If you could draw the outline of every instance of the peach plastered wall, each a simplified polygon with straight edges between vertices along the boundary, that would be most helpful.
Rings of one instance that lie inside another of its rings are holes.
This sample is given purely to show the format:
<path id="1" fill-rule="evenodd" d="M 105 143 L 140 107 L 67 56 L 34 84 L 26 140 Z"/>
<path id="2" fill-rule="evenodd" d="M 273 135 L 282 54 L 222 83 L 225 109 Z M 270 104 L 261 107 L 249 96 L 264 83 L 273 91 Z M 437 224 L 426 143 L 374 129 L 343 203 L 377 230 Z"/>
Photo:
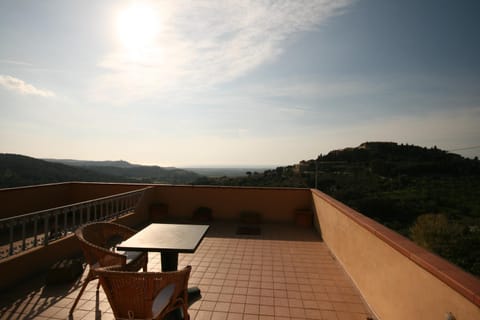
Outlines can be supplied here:
<path id="1" fill-rule="evenodd" d="M 144 188 L 149 185 L 138 184 L 91 183 L 73 182 L 68 183 L 46 184 L 43 185 L 0 189 L 0 203 L 2 204 L 0 210 L 0 219 L 33 212 L 62 206 L 95 199 Z"/>
<path id="2" fill-rule="evenodd" d="M 186 186 L 173 186 L 161 185 L 156 187 L 156 192 L 155 201 L 158 203 L 163 203 L 168 205 L 168 211 L 170 216 L 182 218 L 189 218 L 198 207 L 202 206 L 209 207 L 212 211 L 213 218 L 217 220 L 238 220 L 242 212 L 256 212 L 260 214 L 264 222 L 288 223 L 294 221 L 294 215 L 296 210 L 311 209 L 311 197 L 310 190 L 306 189 L 282 188 L 258 188 L 236 187 Z"/>
<path id="3" fill-rule="evenodd" d="M 421 319 L 430 320 L 446 319 L 446 313 L 451 312 L 457 320 L 466 319 L 480 319 L 480 283 L 479 279 L 463 271 L 441 258 L 415 245 L 414 243 L 317 190 L 312 190 L 314 211 L 317 219 L 317 225 L 324 241 L 355 283 L 368 304 L 379 319 L 397 320 L 404 319 Z"/>
<path id="4" fill-rule="evenodd" d="M 0 210 L 0 219 L 7 218 L 18 215 L 61 206 L 66 205 L 71 203 L 69 195 L 70 193 L 71 183 L 60 183 L 58 184 L 51 184 L 13 188 L 0 189 L 0 201 L 1 205 Z"/>
<path id="5" fill-rule="evenodd" d="M 146 184 L 131 184 L 109 183 L 99 183 L 77 182 L 72 182 L 70 187 L 69 194 L 69 200 L 73 203 L 75 203 L 95 199 L 141 189 L 150 185 Z"/>

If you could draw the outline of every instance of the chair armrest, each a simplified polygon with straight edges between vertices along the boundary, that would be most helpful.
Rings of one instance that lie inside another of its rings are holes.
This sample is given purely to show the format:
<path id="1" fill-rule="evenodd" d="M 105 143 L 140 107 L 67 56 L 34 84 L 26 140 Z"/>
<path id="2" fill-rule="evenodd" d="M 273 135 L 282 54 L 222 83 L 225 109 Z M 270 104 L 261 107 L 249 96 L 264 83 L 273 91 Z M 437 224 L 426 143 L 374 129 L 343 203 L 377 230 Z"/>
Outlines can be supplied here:
<path id="1" fill-rule="evenodd" d="M 125 266 L 127 263 L 127 258 L 125 255 L 114 252 L 101 248 L 99 248 L 103 251 L 103 255 L 98 259 L 100 266 L 105 267 L 114 265 L 118 265 Z"/>

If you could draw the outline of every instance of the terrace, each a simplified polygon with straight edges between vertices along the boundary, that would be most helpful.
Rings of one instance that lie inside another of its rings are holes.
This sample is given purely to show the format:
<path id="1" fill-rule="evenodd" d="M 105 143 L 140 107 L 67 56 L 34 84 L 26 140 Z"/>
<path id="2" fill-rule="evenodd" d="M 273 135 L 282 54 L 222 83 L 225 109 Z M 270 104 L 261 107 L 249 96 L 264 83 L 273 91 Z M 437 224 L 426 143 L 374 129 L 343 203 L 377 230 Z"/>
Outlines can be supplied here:
<path id="1" fill-rule="evenodd" d="M 45 276 L 52 264 L 62 259 L 79 256 L 79 247 L 71 232 L 77 225 L 93 219 L 112 219 L 124 224 L 137 227 L 156 221 L 192 222 L 192 214 L 199 206 L 212 208 L 213 220 L 208 234 L 194 254 L 180 254 L 179 267 L 191 264 L 193 269 L 189 285 L 201 287 L 203 298 L 190 307 L 191 319 L 472 319 L 480 319 L 480 280 L 423 249 L 406 239 L 317 190 L 281 188 L 249 188 L 81 183 L 57 184 L 0 190 L 3 209 L 0 218 L 0 236 L 4 250 L 0 262 L 0 319 L 36 318 L 65 319 L 81 284 L 81 279 L 67 284 L 46 285 Z M 96 295 L 96 281 L 92 281 L 87 288 L 73 315 L 72 319 L 112 319 L 113 315 L 102 289 Z M 253 226 L 261 232 L 239 232 L 244 212 L 255 213 L 262 218 Z M 149 253 L 149 271 L 160 271 L 160 257 L 158 253 Z M 14 222 L 11 217 L 20 215 L 24 218 Z"/>

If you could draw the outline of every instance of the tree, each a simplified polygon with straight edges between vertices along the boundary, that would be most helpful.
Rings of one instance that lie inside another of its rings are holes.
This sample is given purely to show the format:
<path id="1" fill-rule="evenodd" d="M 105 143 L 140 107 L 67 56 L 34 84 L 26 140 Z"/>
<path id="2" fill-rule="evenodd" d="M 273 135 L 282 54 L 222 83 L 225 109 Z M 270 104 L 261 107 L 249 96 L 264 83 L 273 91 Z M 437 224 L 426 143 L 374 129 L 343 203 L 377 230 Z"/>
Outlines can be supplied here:
<path id="1" fill-rule="evenodd" d="M 430 213 L 421 215 L 417 218 L 414 224 L 410 229 L 411 235 L 412 240 L 416 243 L 425 248 L 433 251 L 437 251 L 441 245 L 449 236 L 450 228 L 447 217 L 443 214 L 432 214 Z"/>

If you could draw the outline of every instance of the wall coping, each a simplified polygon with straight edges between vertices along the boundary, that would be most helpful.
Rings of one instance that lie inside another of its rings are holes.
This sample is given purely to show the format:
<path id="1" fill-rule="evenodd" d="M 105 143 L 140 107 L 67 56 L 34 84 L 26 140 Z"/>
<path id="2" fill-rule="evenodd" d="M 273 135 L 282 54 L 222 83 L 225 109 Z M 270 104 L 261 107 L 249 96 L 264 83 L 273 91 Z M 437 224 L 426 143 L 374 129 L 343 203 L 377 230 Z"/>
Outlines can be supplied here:
<path id="1" fill-rule="evenodd" d="M 0 188 L 0 192 L 3 191 L 11 191 L 25 189 L 32 189 L 65 185 L 65 186 L 82 185 L 125 185 L 142 187 L 143 186 L 165 187 L 184 188 L 202 188 L 209 189 L 207 188 L 224 189 L 235 189 L 258 190 L 277 190 L 304 191 L 309 191 L 309 188 L 291 187 L 269 187 L 247 186 L 231 186 L 209 185 L 181 184 L 141 183 L 133 183 L 111 182 L 99 182 L 77 181 L 70 181 L 68 182 L 58 182 L 34 185 L 4 188 Z"/>
<path id="2" fill-rule="evenodd" d="M 480 279 L 437 255 L 426 250 L 405 237 L 364 215 L 322 192 L 316 189 L 311 189 L 312 194 L 317 195 L 355 222 L 370 232 L 409 259 L 433 275 L 477 306 L 480 306 Z"/>

